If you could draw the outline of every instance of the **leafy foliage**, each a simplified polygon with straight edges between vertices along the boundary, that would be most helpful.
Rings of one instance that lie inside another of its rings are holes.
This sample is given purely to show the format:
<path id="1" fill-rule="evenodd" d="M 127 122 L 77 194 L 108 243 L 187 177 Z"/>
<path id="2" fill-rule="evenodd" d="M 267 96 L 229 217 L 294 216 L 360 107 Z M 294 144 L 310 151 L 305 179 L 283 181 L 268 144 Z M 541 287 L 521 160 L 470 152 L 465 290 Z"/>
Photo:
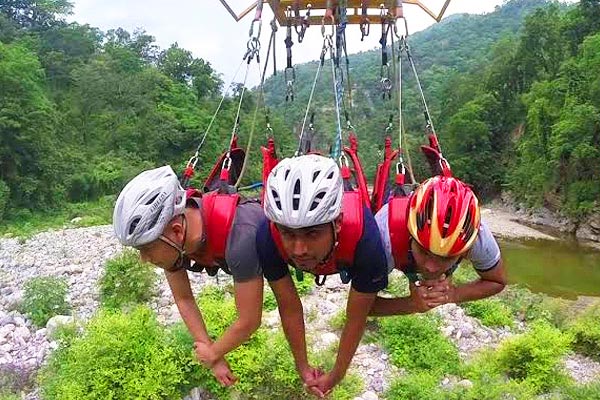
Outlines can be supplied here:
<path id="1" fill-rule="evenodd" d="M 500 327 L 507 326 L 511 327 L 514 325 L 512 313 L 508 307 L 498 299 L 488 298 L 489 299 L 484 299 L 461 304 L 461 307 L 465 310 L 467 314 L 480 320 L 483 325 L 494 327 Z"/>
<path id="2" fill-rule="evenodd" d="M 589 308 L 581 315 L 576 318 L 569 330 L 574 339 L 573 344 L 574 349 L 581 353 L 600 360 L 600 304 Z"/>
<path id="3" fill-rule="evenodd" d="M 68 288 L 65 280 L 61 278 L 51 277 L 34 277 L 24 283 L 24 300 L 19 309 L 29 317 L 36 326 L 44 327 L 49 319 L 57 315 L 63 315 L 70 312 L 70 307 L 66 299 L 67 292 Z"/>
<path id="4" fill-rule="evenodd" d="M 100 279 L 99 284 L 100 298 L 102 306 L 109 309 L 119 309 L 130 306 L 147 303 L 155 293 L 155 285 L 157 280 L 157 276 L 153 267 L 149 264 L 140 261 L 138 252 L 133 250 L 127 250 L 118 256 L 108 261 L 105 266 L 104 272 Z"/>
<path id="5" fill-rule="evenodd" d="M 437 322 L 427 315 L 409 315 L 396 317 L 383 318 L 379 321 L 380 327 L 380 341 L 390 354 L 392 363 L 397 366 L 412 371 L 426 371 L 440 375 L 446 373 L 457 372 L 459 361 L 457 348 L 440 333 Z"/>
<path id="6" fill-rule="evenodd" d="M 544 392 L 564 382 L 566 378 L 562 372 L 560 363 L 561 357 L 570 349 L 571 337 L 544 323 L 537 323 L 532 328 L 530 332 L 508 339 L 500 346 L 497 356 L 498 367 L 507 374 L 510 378 L 527 383 L 538 393 Z"/>
<path id="7" fill-rule="evenodd" d="M 83 336 L 73 340 L 71 346 L 60 348 L 53 354 L 49 363 L 41 375 L 41 384 L 44 395 L 50 398 L 60 399 L 135 398 L 160 399 L 177 397 L 181 395 L 179 388 L 185 381 L 184 370 L 173 349 L 166 344 L 164 331 L 157 322 L 152 312 L 148 309 L 140 307 L 127 314 L 102 312 L 90 322 Z"/>

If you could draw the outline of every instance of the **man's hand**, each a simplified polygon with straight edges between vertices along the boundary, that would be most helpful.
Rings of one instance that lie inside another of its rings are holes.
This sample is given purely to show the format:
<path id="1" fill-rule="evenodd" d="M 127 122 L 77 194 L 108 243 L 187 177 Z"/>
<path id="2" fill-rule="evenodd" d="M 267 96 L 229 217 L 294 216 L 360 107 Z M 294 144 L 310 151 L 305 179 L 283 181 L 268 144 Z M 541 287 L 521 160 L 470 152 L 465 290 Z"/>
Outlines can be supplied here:
<path id="1" fill-rule="evenodd" d="M 195 342 L 194 344 L 195 352 L 196 356 L 201 363 L 208 368 L 212 368 L 213 366 L 218 360 L 216 357 L 211 344 L 200 342 Z"/>
<path id="2" fill-rule="evenodd" d="M 230 369 L 228 364 L 223 358 L 215 362 L 211 369 L 213 374 L 219 383 L 220 383 L 224 386 L 230 386 L 234 384 L 237 380 L 237 379 L 233 374 Z"/>
<path id="3" fill-rule="evenodd" d="M 322 399 L 325 395 L 320 389 L 312 384 L 325 373 L 320 369 L 314 368 L 309 365 L 303 367 L 298 369 L 299 374 L 304 383 L 304 387 L 308 393 L 310 393 Z"/>
<path id="4" fill-rule="evenodd" d="M 417 312 L 424 312 L 444 304 L 456 302 L 455 287 L 452 282 L 450 277 L 443 275 L 441 277 L 435 280 L 419 281 L 410 284 L 411 298 L 415 306 Z"/>
<path id="5" fill-rule="evenodd" d="M 312 393 L 316 393 L 320 394 L 319 398 L 323 398 L 330 394 L 333 389 L 342 379 L 330 372 L 327 373 L 322 375 L 317 378 L 310 381 L 306 383 L 312 391 Z"/>

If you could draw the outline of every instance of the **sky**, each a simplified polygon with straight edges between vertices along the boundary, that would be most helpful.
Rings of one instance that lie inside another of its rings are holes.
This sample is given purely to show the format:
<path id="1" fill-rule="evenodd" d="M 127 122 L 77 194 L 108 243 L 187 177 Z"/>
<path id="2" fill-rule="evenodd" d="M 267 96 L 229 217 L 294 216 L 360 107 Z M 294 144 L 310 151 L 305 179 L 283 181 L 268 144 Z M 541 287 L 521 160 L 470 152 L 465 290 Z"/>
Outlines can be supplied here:
<path id="1" fill-rule="evenodd" d="M 167 48 L 173 43 L 178 42 L 179 46 L 191 51 L 193 55 L 211 63 L 214 69 L 221 74 L 224 81 L 229 82 L 237 70 L 245 51 L 253 12 L 237 23 L 217 0 L 73 0 L 74 7 L 73 14 L 67 20 L 98 27 L 103 31 L 120 27 L 132 32 L 137 28 L 141 28 L 156 38 L 156 43 L 163 49 Z M 320 26 L 312 26 L 308 29 L 304 43 L 297 43 L 297 38 L 294 33 L 293 59 L 294 64 L 310 61 L 318 58 L 321 50 L 322 40 Z M 502 4 L 504 0 L 452 0 L 445 16 L 457 13 L 481 13 L 492 12 L 495 7 Z M 361 43 L 359 27 L 354 25 L 347 28 L 348 53 L 376 48 L 381 33 L 378 25 L 372 26 L 370 35 Z M 404 7 L 410 33 L 418 32 L 436 22 L 415 5 L 407 4 Z M 271 31 L 269 24 L 273 15 L 269 6 L 265 4 L 263 15 L 262 44 L 262 63 L 264 60 Z M 284 42 L 285 36 L 285 26 L 277 32 L 277 66 L 279 70 L 285 66 L 286 59 Z M 239 12 L 254 2 L 250 0 L 228 0 L 234 11 Z M 444 0 L 421 0 L 432 10 L 440 11 Z M 248 83 L 254 84 L 259 81 L 257 67 L 250 71 Z"/>

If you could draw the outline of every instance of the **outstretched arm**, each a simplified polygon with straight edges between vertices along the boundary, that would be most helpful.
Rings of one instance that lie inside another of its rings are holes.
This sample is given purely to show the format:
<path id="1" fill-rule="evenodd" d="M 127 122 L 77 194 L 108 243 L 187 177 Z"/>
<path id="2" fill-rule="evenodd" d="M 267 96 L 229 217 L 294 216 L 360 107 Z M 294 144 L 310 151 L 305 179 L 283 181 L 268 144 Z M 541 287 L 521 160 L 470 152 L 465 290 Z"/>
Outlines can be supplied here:
<path id="1" fill-rule="evenodd" d="M 346 322 L 341 337 L 336 361 L 332 370 L 326 374 L 312 381 L 308 382 L 309 386 L 317 387 L 321 392 L 326 394 L 332 390 L 344 377 L 363 335 L 366 325 L 367 317 L 376 296 L 376 293 L 361 293 L 351 287 L 348 299 L 346 310 Z"/>
<path id="2" fill-rule="evenodd" d="M 243 344 L 260 326 L 262 313 L 263 283 L 262 277 L 257 277 L 245 282 L 234 282 L 235 299 L 237 310 L 237 318 L 230 327 L 226 330 L 222 336 L 211 345 L 200 343 L 196 345 L 196 353 L 199 359 L 204 362 L 206 366 L 211 366 L 229 352 Z"/>
<path id="3" fill-rule="evenodd" d="M 173 272 L 165 271 L 167 280 L 170 287 L 180 314 L 183 320 L 191 334 L 195 343 L 210 345 L 211 341 L 201 314 L 194 297 L 186 270 L 179 270 Z M 213 373 L 217 379 L 222 385 L 229 386 L 233 384 L 236 380 L 229 368 L 225 360 L 221 357 L 211 368 Z"/>

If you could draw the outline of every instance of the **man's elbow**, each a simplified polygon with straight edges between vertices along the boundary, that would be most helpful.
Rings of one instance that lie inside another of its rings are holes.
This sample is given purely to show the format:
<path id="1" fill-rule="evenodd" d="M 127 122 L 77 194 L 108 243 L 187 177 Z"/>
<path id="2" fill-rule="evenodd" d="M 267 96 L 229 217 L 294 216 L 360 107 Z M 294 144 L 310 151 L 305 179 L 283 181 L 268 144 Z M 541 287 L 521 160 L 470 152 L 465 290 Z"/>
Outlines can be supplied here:
<path id="1" fill-rule="evenodd" d="M 238 320 L 238 325 L 241 331 L 245 333 L 248 339 L 255 331 L 257 331 L 261 324 L 261 314 L 260 314 L 249 317 L 243 318 Z"/>

